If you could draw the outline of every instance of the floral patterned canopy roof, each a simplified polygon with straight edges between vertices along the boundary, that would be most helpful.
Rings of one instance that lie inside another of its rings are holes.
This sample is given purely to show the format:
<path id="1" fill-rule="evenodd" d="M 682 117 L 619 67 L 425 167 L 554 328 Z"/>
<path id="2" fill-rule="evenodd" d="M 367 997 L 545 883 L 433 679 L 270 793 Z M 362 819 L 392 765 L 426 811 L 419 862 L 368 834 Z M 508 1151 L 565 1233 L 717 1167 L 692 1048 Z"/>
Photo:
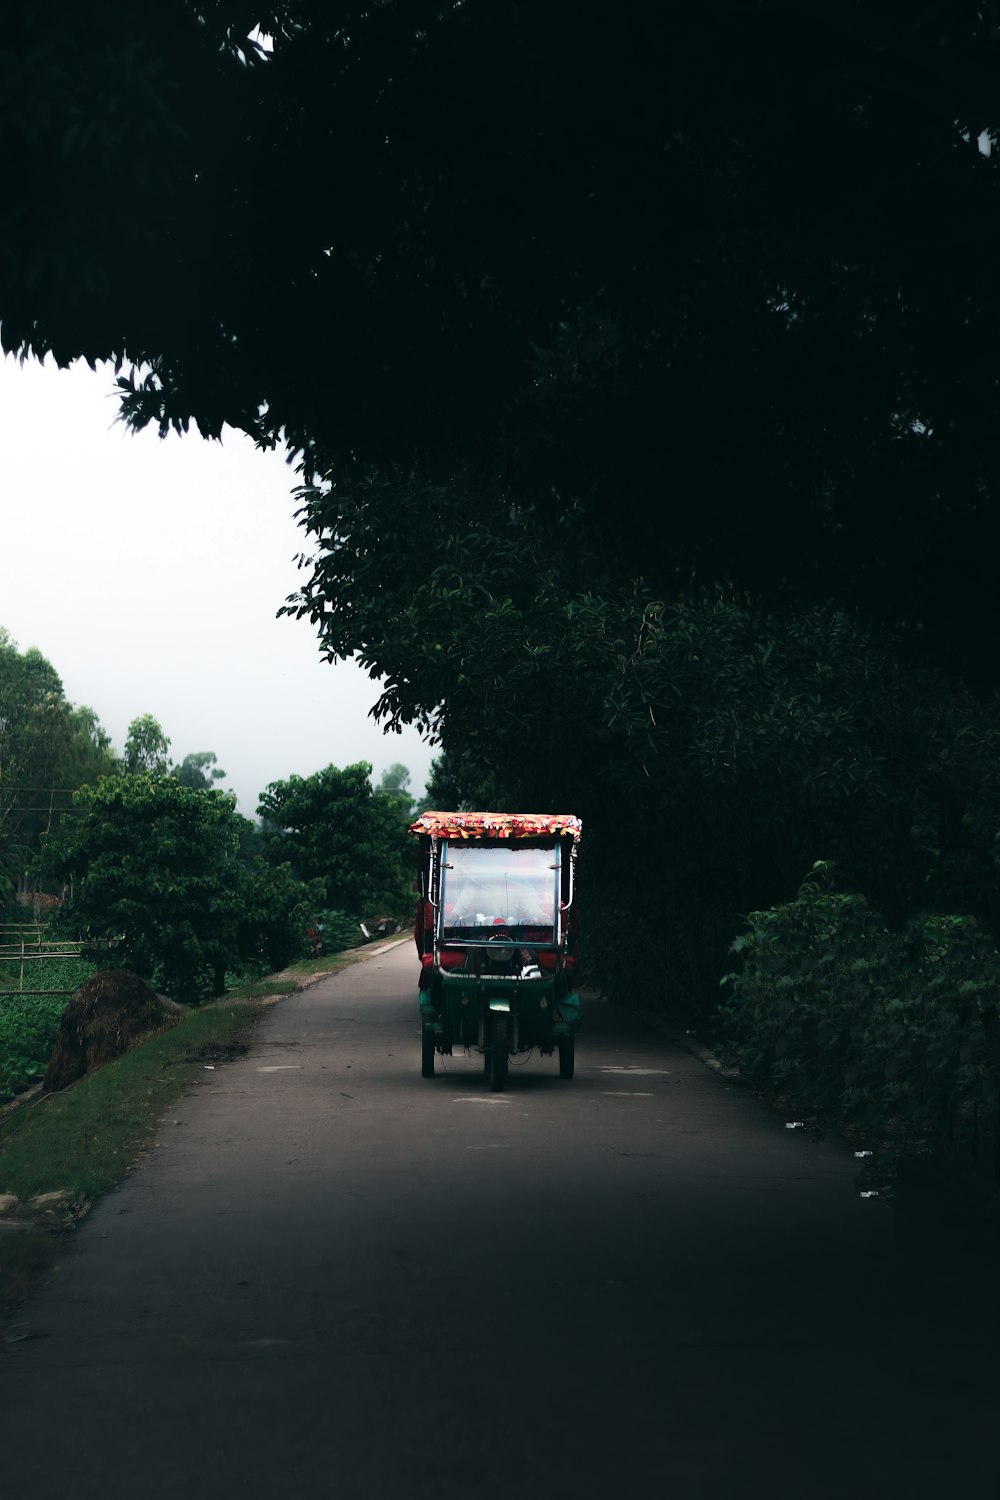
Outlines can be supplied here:
<path id="1" fill-rule="evenodd" d="M 578 842 L 582 833 L 582 823 L 578 817 L 568 814 L 556 814 L 426 811 L 414 822 L 409 830 L 414 836 L 427 835 L 444 839 L 535 839 L 547 836 L 566 836 Z"/>

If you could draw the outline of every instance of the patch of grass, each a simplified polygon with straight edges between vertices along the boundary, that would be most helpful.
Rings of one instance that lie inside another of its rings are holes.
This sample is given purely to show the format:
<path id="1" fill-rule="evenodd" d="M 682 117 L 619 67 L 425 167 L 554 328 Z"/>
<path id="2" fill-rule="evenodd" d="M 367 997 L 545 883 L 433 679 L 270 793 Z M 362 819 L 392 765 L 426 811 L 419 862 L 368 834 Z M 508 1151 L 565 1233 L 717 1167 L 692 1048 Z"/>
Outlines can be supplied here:
<path id="1" fill-rule="evenodd" d="M 23 1201 L 41 1192 L 66 1191 L 74 1204 L 70 1222 L 94 1198 L 120 1180 L 139 1156 L 166 1110 L 203 1071 L 206 1064 L 224 1062 L 242 1049 L 263 1009 L 254 999 L 293 992 L 303 978 L 336 971 L 371 956 L 376 944 L 341 954 L 301 961 L 282 973 L 232 989 L 223 1000 L 185 1013 L 176 1023 L 58 1095 L 29 1097 L 0 1115 L 0 1192 L 11 1192 Z M 0 1324 L 18 1315 L 16 1311 L 33 1283 L 57 1255 L 63 1225 L 8 1227 L 0 1231 Z"/>
<path id="2" fill-rule="evenodd" d="M 347 952 L 300 960 L 288 967 L 283 973 L 292 976 L 305 977 L 328 971 L 334 971 L 345 966 L 354 960 L 354 949 Z"/>
<path id="3" fill-rule="evenodd" d="M 55 1042 L 60 1017 L 71 994 L 42 994 L 35 991 L 52 990 L 73 991 L 96 972 L 93 965 L 78 958 L 27 959 L 24 966 L 24 980 L 29 989 L 18 991 L 20 973 L 18 959 L 0 962 L 0 1103 L 38 1082 L 44 1073 Z"/>
<path id="4" fill-rule="evenodd" d="M 412 936 L 408 933 L 401 933 L 382 938 L 339 953 L 325 956 L 320 958 L 303 960 L 289 967 L 284 973 L 291 975 L 306 976 L 327 972 L 333 972 L 371 957 L 375 951 L 390 943 L 412 941 Z"/>
<path id="5" fill-rule="evenodd" d="M 295 992 L 298 983 L 295 979 L 277 977 L 244 982 L 227 988 L 225 998 L 218 1003 L 224 1005 L 227 1000 L 238 1001 L 257 999 L 273 996 L 282 996 Z"/>
<path id="6" fill-rule="evenodd" d="M 0 995 L 0 1102 L 39 1081 L 44 1073 L 56 1039 L 60 1018 L 66 1003 L 66 996 L 32 996 L 24 994 Z"/>
<path id="7" fill-rule="evenodd" d="M 23 1200 L 42 1192 L 64 1190 L 77 1202 L 98 1196 L 122 1177 L 140 1153 L 164 1111 L 204 1069 L 203 1055 L 224 1056 L 251 1029 L 260 1012 L 256 1006 L 242 1006 L 192 1010 L 171 1026 L 59 1094 L 32 1098 L 0 1120 L 0 1192 L 10 1192 Z"/>
<path id="8" fill-rule="evenodd" d="M 72 992 L 96 972 L 94 964 L 77 957 L 61 958 L 57 956 L 38 958 L 31 957 L 29 949 L 29 957 L 24 961 L 23 970 L 25 992 L 60 989 Z M 0 991 L 16 991 L 20 988 L 21 966 L 20 961 L 17 957 L 0 961 Z"/>

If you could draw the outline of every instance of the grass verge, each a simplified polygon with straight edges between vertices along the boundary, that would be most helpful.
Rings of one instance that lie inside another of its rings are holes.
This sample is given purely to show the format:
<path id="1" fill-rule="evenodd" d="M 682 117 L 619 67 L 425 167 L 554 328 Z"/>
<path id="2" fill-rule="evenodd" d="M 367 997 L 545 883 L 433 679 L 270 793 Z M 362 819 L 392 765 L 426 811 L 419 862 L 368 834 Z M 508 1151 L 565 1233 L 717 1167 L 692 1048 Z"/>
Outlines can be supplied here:
<path id="1" fill-rule="evenodd" d="M 0 1190 L 23 1200 L 44 1192 L 64 1190 L 73 1202 L 89 1201 L 118 1181 L 135 1159 L 165 1109 L 204 1068 L 206 1059 L 234 1055 L 259 1013 L 255 1006 L 240 1005 L 190 1011 L 174 1024 L 58 1095 L 32 1097 L 0 1120 Z"/>
<path id="2" fill-rule="evenodd" d="M 298 981 L 283 977 L 242 982 L 226 989 L 225 995 L 219 1000 L 208 1002 L 208 1008 L 223 1007 L 230 1001 L 238 1001 L 257 1000 L 294 993 L 299 987 Z"/>
<path id="3" fill-rule="evenodd" d="M 341 954 L 302 961 L 283 972 L 230 990 L 222 1001 L 186 1012 L 178 1022 L 60 1094 L 27 1098 L 0 1117 L 0 1193 L 13 1193 L 20 1201 L 48 1191 L 65 1191 L 72 1202 L 90 1201 L 118 1181 L 136 1158 L 163 1112 L 212 1058 L 229 1056 L 231 1048 L 240 1046 L 261 1012 L 254 1000 L 294 992 L 303 980 L 341 969 L 372 955 L 368 947 Z"/>
<path id="4" fill-rule="evenodd" d="M 0 1114 L 0 1193 L 12 1193 L 23 1203 L 39 1193 L 64 1192 L 70 1204 L 69 1212 L 22 1224 L 14 1221 L 0 1228 L 0 1323 L 14 1330 L 3 1337 L 16 1341 L 15 1310 L 58 1253 L 61 1235 L 95 1198 L 119 1181 L 141 1154 L 166 1110 L 205 1069 L 238 1054 L 248 1043 L 253 1027 L 265 1008 L 255 1000 L 295 992 L 305 980 L 342 969 L 373 955 L 372 946 L 300 962 L 282 973 L 229 990 L 224 999 L 184 1014 L 176 1023 L 62 1093 L 48 1096 L 28 1096 Z"/>
<path id="5" fill-rule="evenodd" d="M 0 1117 L 0 1192 L 12 1193 L 24 1204 L 36 1194 L 61 1191 L 68 1195 L 69 1210 L 33 1221 L 5 1223 L 0 1232 L 0 1324 L 4 1341 L 17 1340 L 16 1309 L 58 1253 L 62 1231 L 70 1228 L 92 1200 L 119 1181 L 139 1157 L 168 1106 L 203 1072 L 207 1061 L 215 1065 L 243 1052 L 262 1008 L 250 1003 L 187 1012 L 179 1021 L 60 1094 L 30 1096 Z"/>

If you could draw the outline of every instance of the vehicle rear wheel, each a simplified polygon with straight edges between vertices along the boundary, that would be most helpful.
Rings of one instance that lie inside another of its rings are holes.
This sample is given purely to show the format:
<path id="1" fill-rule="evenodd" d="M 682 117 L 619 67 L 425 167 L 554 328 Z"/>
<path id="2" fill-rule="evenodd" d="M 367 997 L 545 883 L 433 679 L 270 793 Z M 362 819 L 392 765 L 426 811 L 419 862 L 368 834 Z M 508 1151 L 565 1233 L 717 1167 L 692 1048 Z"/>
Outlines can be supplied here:
<path id="1" fill-rule="evenodd" d="M 433 1077 L 435 1072 L 435 1032 L 429 1028 L 423 1028 L 422 1036 L 421 1073 L 424 1078 Z"/>
<path id="2" fill-rule="evenodd" d="M 495 1092 L 501 1092 L 505 1085 L 508 1069 L 508 1017 L 504 1015 L 495 1018 L 491 1027 L 491 1046 L 488 1056 L 490 1060 L 489 1074 L 491 1090 Z"/>
<path id="3" fill-rule="evenodd" d="M 575 1066 L 575 1039 L 572 1035 L 558 1039 L 559 1065 L 560 1078 L 573 1079 Z"/>

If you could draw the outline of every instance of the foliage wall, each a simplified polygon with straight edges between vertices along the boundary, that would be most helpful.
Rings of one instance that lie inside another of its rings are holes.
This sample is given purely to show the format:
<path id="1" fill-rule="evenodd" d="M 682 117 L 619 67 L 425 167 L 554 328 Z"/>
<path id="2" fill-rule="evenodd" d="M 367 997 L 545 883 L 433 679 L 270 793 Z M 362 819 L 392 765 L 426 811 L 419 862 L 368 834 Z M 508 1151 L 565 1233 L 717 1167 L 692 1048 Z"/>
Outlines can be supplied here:
<path id="1" fill-rule="evenodd" d="M 616 603 L 579 596 L 506 606 L 526 636 L 527 673 L 512 652 L 509 681 L 498 672 L 490 688 L 497 702 L 509 693 L 512 715 L 479 714 L 479 693 L 451 695 L 441 715 L 447 749 L 429 791 L 448 800 L 573 809 L 586 819 L 583 871 L 592 973 L 612 998 L 668 1005 L 678 1016 L 710 1022 L 730 942 L 747 911 L 791 898 L 817 856 L 835 857 L 844 880 L 867 894 L 897 929 L 922 908 L 975 915 L 987 930 L 1000 931 L 1000 706 L 897 659 L 893 647 L 831 608 L 768 616 L 731 598 L 715 597 L 668 604 L 636 595 Z M 459 653 L 468 648 L 469 618 L 457 631 L 430 635 L 429 654 Z M 525 767 L 518 745 L 530 745 L 530 766 Z"/>
<path id="2" fill-rule="evenodd" d="M 1000 951 L 971 917 L 926 914 L 913 919 L 902 932 L 893 932 L 862 896 L 831 890 L 829 866 L 819 868 L 791 902 L 751 914 L 749 928 L 734 944 L 739 970 L 732 975 L 720 1027 L 728 1053 L 748 1078 L 823 1114 L 867 1124 L 876 1140 L 894 1132 L 901 1141 L 936 1146 L 996 1126 L 1000 1089 Z M 996 1141 L 1000 1169 L 1000 1132 Z"/>

